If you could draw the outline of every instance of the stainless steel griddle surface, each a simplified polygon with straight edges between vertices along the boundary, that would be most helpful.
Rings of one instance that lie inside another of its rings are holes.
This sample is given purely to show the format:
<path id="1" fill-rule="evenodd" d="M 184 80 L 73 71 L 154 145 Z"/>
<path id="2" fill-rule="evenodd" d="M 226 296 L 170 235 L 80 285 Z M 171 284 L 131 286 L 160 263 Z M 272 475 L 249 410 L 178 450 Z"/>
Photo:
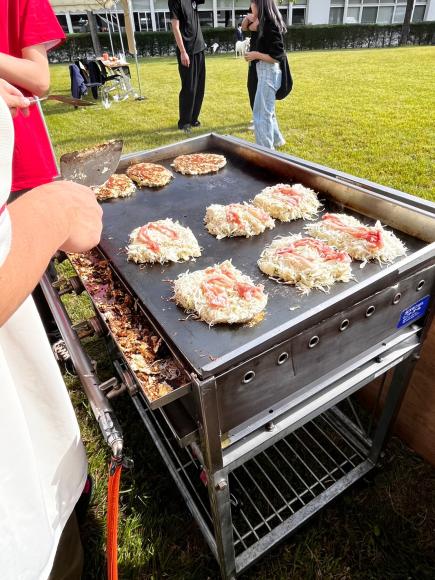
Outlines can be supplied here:
<path id="1" fill-rule="evenodd" d="M 373 262 L 360 269 L 358 261 L 352 264 L 357 281 L 346 284 L 336 284 L 328 294 L 315 290 L 307 296 L 301 296 L 294 287 L 278 284 L 261 273 L 256 263 L 263 248 L 277 236 L 302 232 L 306 222 L 300 220 L 290 223 L 276 222 L 276 228 L 249 239 L 237 238 L 218 240 L 207 232 L 203 223 L 206 207 L 212 203 L 226 204 L 251 199 L 265 187 L 281 181 L 275 175 L 253 166 L 239 155 L 226 152 L 227 164 L 219 173 L 205 176 L 184 176 L 174 172 L 175 177 L 169 185 L 157 190 L 143 188 L 130 198 L 113 200 L 104 203 L 104 229 L 100 247 L 118 273 L 142 303 L 153 324 L 172 349 L 202 377 L 220 372 L 247 358 L 254 347 L 268 343 L 276 336 L 277 344 L 284 325 L 290 327 L 331 301 L 339 302 L 360 284 L 386 270 Z M 223 325 L 211 327 L 200 321 L 186 318 L 186 314 L 171 301 L 172 289 L 167 280 L 173 280 L 181 273 L 205 268 L 226 259 L 232 259 L 233 264 L 257 283 L 263 283 L 269 296 L 266 315 L 262 322 L 252 327 Z M 147 222 L 165 218 L 171 218 L 192 229 L 202 249 L 202 256 L 195 261 L 141 266 L 127 260 L 124 249 L 128 242 L 129 232 Z M 412 253 L 425 245 L 425 243 L 396 231 Z M 343 211 L 329 202 L 320 194 L 325 211 Z M 160 163 L 170 168 L 171 158 Z M 207 152 L 222 153 L 218 149 L 208 148 Z M 358 217 L 369 225 L 374 221 Z"/>

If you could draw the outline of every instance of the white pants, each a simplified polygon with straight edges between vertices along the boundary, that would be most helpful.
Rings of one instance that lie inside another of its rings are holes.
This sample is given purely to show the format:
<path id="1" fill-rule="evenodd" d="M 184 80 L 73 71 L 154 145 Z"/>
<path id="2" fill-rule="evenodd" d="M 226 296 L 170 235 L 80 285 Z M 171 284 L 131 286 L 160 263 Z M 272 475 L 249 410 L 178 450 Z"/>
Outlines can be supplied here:
<path id="1" fill-rule="evenodd" d="M 50 573 L 61 533 L 83 489 L 87 473 L 87 462 L 73 408 L 33 300 L 29 297 L 0 330 L 0 436 L 1 446 L 0 479 L 0 573 L 2 580 L 45 580 Z"/>

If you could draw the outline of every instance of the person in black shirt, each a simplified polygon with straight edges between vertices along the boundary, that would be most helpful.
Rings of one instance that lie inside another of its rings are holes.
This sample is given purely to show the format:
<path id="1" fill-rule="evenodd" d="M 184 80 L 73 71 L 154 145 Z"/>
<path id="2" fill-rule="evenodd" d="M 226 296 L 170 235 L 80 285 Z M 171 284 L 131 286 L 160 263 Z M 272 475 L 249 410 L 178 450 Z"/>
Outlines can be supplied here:
<path id="1" fill-rule="evenodd" d="M 281 88 L 282 74 L 280 62 L 286 59 L 283 34 L 286 30 L 283 20 L 274 0 L 254 0 L 258 15 L 258 33 L 256 41 L 256 49 L 245 54 L 245 59 L 249 62 L 256 62 L 256 70 L 258 79 L 253 108 L 256 143 L 271 149 L 284 145 L 285 141 L 279 129 L 275 113 L 275 105 L 276 93 Z"/>
<path id="2" fill-rule="evenodd" d="M 241 23 L 239 23 L 236 29 L 235 34 L 236 41 L 242 41 L 244 40 L 244 36 L 242 28 Z"/>
<path id="3" fill-rule="evenodd" d="M 206 0 L 168 0 L 172 29 L 177 45 L 177 56 L 179 72 L 181 83 L 181 90 L 179 94 L 179 115 L 178 128 L 187 133 L 191 132 L 191 127 L 200 127 L 199 116 L 204 96 L 205 82 L 205 45 L 199 21 L 199 16 L 197 8 L 197 4 L 203 4 Z"/>

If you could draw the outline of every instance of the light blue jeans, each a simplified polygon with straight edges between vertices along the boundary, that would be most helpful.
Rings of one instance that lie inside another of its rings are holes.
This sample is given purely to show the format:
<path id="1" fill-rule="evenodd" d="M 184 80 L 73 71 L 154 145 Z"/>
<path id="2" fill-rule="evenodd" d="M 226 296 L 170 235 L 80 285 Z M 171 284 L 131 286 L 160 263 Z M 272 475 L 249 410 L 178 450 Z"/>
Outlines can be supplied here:
<path id="1" fill-rule="evenodd" d="M 285 141 L 279 129 L 275 113 L 275 99 L 277 90 L 280 88 L 282 74 L 279 63 L 268 63 L 260 60 L 256 65 L 258 81 L 253 110 L 256 143 L 265 147 L 272 149 L 285 143 Z"/>

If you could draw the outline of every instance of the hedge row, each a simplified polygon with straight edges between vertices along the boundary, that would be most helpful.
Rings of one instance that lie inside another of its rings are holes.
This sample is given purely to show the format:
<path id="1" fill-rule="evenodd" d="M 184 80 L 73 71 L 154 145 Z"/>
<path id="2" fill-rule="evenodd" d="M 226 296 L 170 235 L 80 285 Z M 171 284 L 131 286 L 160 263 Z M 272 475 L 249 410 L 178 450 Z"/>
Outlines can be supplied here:
<path id="1" fill-rule="evenodd" d="M 310 26 L 300 26 L 290 27 L 285 37 L 287 51 L 355 48 L 391 47 L 399 44 L 402 25 L 356 25 Z M 175 45 L 172 33 L 168 32 L 136 32 L 136 43 L 139 56 L 158 56 L 173 55 L 175 51 Z M 51 62 L 70 62 L 79 58 L 91 57 L 93 53 L 91 38 L 89 33 L 69 34 L 66 41 L 60 48 L 49 53 Z M 218 43 L 220 52 L 230 52 L 234 50 L 235 40 L 235 31 L 231 28 L 208 28 L 202 30 L 209 51 L 214 43 Z M 435 44 L 435 22 L 412 23 L 408 44 L 423 45 Z M 108 33 L 99 33 L 102 51 L 111 51 L 110 41 Z M 113 38 L 115 52 L 121 52 L 120 37 L 116 34 Z M 127 41 L 124 36 L 124 46 L 127 47 Z"/>

